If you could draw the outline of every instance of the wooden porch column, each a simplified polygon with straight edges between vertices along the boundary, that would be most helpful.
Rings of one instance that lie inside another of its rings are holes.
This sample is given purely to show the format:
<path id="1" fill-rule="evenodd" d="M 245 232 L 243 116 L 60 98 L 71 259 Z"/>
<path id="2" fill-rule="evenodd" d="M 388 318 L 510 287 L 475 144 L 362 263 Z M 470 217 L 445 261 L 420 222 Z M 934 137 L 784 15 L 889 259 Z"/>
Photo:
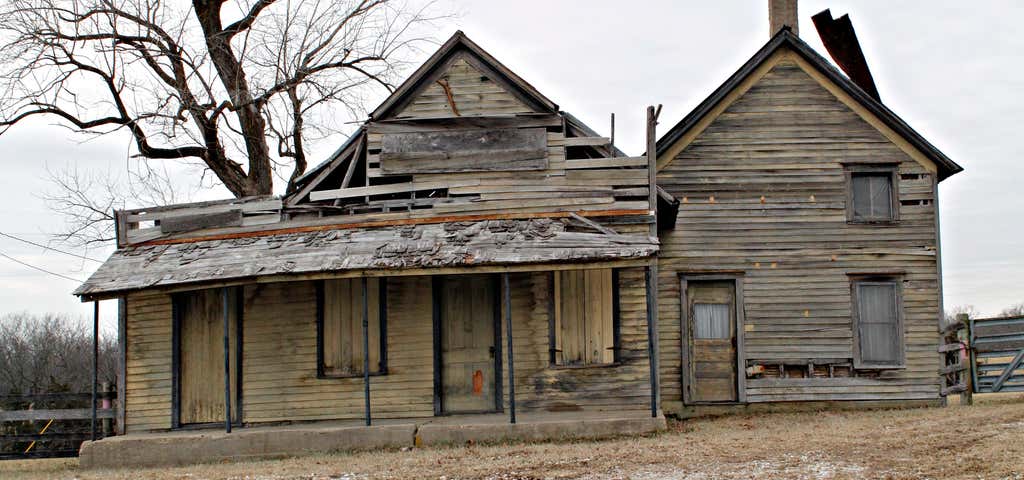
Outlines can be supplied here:
<path id="1" fill-rule="evenodd" d="M 660 397 L 659 346 L 658 315 L 658 258 L 654 256 L 645 268 L 646 312 L 649 362 L 650 370 L 650 400 L 652 417 L 657 417 Z M 657 216 L 657 155 L 656 128 L 661 110 L 661 104 L 656 108 L 650 105 L 647 109 L 647 119 L 646 132 L 649 184 L 649 213 L 652 218 L 648 234 L 653 238 L 657 238 L 658 233 Z"/>
<path id="2" fill-rule="evenodd" d="M 652 417 L 658 417 L 658 403 L 660 383 L 659 376 L 657 338 L 657 304 L 655 300 L 657 293 L 657 264 L 645 267 L 646 295 L 646 309 L 649 363 L 650 371 L 650 400 Z"/>
<path id="3" fill-rule="evenodd" d="M 116 378 L 117 390 L 117 418 L 116 422 L 117 426 L 117 435 L 124 435 L 126 432 L 126 411 L 125 407 L 126 391 L 127 335 L 127 298 L 123 296 L 118 298 L 118 357 Z"/>
<path id="4" fill-rule="evenodd" d="M 361 279 L 362 323 L 363 349 L 364 404 L 365 402 L 365 425 L 370 426 L 372 422 L 371 413 L 370 384 L 369 363 L 369 347 L 368 324 L 369 320 L 368 305 L 368 280 L 364 275 Z"/>
<path id="5" fill-rule="evenodd" d="M 506 328 L 508 363 L 508 371 L 510 418 L 510 423 L 515 424 L 516 420 L 515 380 L 514 367 L 513 344 L 511 306 L 511 298 L 509 274 L 505 271 L 502 275 L 502 286 L 504 311 L 506 322 Z"/>
<path id="6" fill-rule="evenodd" d="M 99 302 L 94 300 L 93 339 L 92 376 L 91 403 L 91 440 L 95 442 L 97 434 L 97 404 L 98 372 L 98 360 L 99 346 L 98 339 L 99 317 Z"/>
<path id="7" fill-rule="evenodd" d="M 232 428 L 231 413 L 231 381 L 230 358 L 230 303 L 229 286 L 222 288 L 223 316 L 223 346 L 224 368 L 225 408 L 225 429 L 226 433 L 231 433 Z"/>

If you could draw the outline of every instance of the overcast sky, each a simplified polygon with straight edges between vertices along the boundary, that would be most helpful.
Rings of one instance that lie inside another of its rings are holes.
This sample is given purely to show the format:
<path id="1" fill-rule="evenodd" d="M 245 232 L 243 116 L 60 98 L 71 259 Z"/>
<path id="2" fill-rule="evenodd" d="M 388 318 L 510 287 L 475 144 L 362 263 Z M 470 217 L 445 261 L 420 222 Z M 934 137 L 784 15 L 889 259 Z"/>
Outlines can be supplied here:
<path id="1" fill-rule="evenodd" d="M 967 171 L 940 184 L 943 269 L 946 307 L 972 304 L 987 316 L 1024 300 L 1024 215 L 1019 183 L 1024 177 L 1024 142 L 1019 141 L 1020 119 L 1024 117 L 1023 36 L 1019 35 L 1017 22 L 1024 14 L 1024 3 L 1012 1 L 977 2 L 926 0 L 892 2 L 802 0 L 800 8 L 801 36 L 826 57 L 809 17 L 828 7 L 836 17 L 849 12 L 884 102 Z M 565 109 L 606 135 L 609 112 L 617 114 L 616 143 L 630 154 L 642 153 L 644 109 L 648 104 L 664 104 L 659 134 L 667 130 L 728 77 L 769 39 L 766 0 L 721 0 L 713 2 L 648 1 L 545 1 L 485 2 L 465 0 L 442 0 L 457 16 L 438 25 L 439 41 L 459 29 Z M 0 160 L 4 165 L 0 231 L 44 243 L 61 227 L 61 217 L 47 209 L 39 194 L 53 188 L 45 179 L 45 169 L 72 165 L 84 170 L 122 170 L 130 155 L 128 138 L 115 135 L 88 142 L 44 121 L 14 128 L 0 138 Z M 76 282 L 57 278 L 0 258 L 0 314 L 17 311 L 87 313 L 89 309 L 70 295 Z M 84 279 L 97 265 L 0 237 L 0 253 L 73 278 Z M 115 306 L 108 301 L 102 306 L 106 328 L 111 329 Z M 322 160 L 337 145 L 325 143 L 310 155 Z M 226 196 L 226 191 L 201 192 L 203 198 Z M 92 251 L 88 254 L 104 259 L 110 251 Z"/>

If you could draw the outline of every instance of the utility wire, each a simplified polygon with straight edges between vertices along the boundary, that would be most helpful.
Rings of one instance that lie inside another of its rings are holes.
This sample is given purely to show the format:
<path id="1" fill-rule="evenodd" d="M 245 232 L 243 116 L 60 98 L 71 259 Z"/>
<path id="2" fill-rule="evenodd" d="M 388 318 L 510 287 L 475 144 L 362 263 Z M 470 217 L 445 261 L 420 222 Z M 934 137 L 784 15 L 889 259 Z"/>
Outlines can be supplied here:
<path id="1" fill-rule="evenodd" d="M 12 235 L 0 231 L 0 235 L 18 241 L 56 252 L 86 260 L 87 260 L 99 263 L 104 263 L 100 260 L 78 254 L 57 249 Z"/>
<path id="2" fill-rule="evenodd" d="M 83 283 L 83 281 L 72 277 L 50 271 L 30 264 L 24 262 L 0 252 L 0 257 L 2 257 L 22 265 L 36 270 L 47 274 L 65 279 L 79 283 Z"/>

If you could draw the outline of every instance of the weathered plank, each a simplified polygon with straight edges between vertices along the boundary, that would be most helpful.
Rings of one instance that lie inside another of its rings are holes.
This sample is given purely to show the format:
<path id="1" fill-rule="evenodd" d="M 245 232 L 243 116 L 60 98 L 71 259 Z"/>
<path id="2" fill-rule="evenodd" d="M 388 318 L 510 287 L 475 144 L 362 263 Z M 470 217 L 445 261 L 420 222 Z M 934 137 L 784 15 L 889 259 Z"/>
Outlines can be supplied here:
<path id="1" fill-rule="evenodd" d="M 241 209 L 234 209 L 221 212 L 205 213 L 198 214 L 167 217 L 160 221 L 160 232 L 166 234 L 215 227 L 225 227 L 238 226 L 242 225 L 243 215 Z"/>
<path id="2" fill-rule="evenodd" d="M 384 135 L 380 157 L 380 167 L 383 174 L 437 173 L 487 171 L 541 170 L 547 167 L 547 135 L 543 128 L 518 129 L 506 128 L 502 129 L 482 129 L 427 132 L 396 133 Z"/>
<path id="3" fill-rule="evenodd" d="M 614 157 L 610 158 L 583 159 L 575 160 L 565 160 L 566 169 L 581 169 L 602 168 L 629 167 L 646 166 L 648 161 L 646 157 Z"/>
<path id="4" fill-rule="evenodd" d="M 0 411 L 0 422 L 17 421 L 46 420 L 83 420 L 90 419 L 92 415 L 92 409 L 84 408 L 86 409 L 49 409 L 27 410 Z M 104 419 L 113 419 L 116 412 L 112 409 L 97 409 L 97 418 Z"/>
<path id="5" fill-rule="evenodd" d="M 315 201 L 360 197 L 378 195 L 447 188 L 452 187 L 476 185 L 479 181 L 466 180 L 468 181 L 448 182 L 443 182 L 439 181 L 431 182 L 411 182 L 365 187 L 357 187 L 329 190 L 315 191 L 310 193 L 310 200 Z"/>
<path id="6" fill-rule="evenodd" d="M 557 127 L 562 125 L 562 118 L 557 115 L 504 115 L 500 116 L 446 117 L 430 118 L 418 118 L 414 120 L 401 119 L 367 122 L 367 131 L 372 134 L 406 133 L 415 132 L 429 132 L 443 130 L 482 129 L 524 128 L 535 127 Z"/>

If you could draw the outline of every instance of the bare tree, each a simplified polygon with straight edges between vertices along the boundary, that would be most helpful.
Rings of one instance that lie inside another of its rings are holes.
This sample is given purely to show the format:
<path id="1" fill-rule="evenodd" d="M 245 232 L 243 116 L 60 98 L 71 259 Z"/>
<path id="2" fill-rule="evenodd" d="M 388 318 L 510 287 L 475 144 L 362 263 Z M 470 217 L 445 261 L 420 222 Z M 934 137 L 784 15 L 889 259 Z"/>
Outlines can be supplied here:
<path id="1" fill-rule="evenodd" d="M 1024 317 L 1024 302 L 1014 305 L 1003 310 L 998 316 L 1004 318 L 1009 318 Z"/>
<path id="2" fill-rule="evenodd" d="M 211 172 L 236 197 L 273 194 L 274 175 L 287 179 L 289 190 L 306 168 L 309 143 L 339 130 L 339 106 L 347 114 L 362 111 L 362 99 L 379 89 L 390 90 L 407 55 L 424 39 L 422 27 L 430 24 L 429 3 L 416 8 L 396 0 L 194 0 L 190 3 L 166 0 L 9 0 L 0 12 L 0 132 L 35 115 L 55 117 L 74 131 L 98 135 L 120 130 L 130 132 L 138 156 L 156 160 L 176 160 L 198 163 Z M 84 203 L 72 198 L 56 199 L 78 209 Z M 110 206 L 89 196 L 90 206 Z"/>
<path id="3" fill-rule="evenodd" d="M 972 319 L 981 317 L 980 311 L 973 305 L 958 305 L 945 309 L 945 324 L 950 325 L 957 322 L 957 316 L 961 314 L 965 314 Z"/>
<path id="4" fill-rule="evenodd" d="M 54 188 L 40 195 L 50 209 L 60 214 L 64 220 L 64 229 L 54 235 L 56 241 L 87 248 L 103 245 L 115 241 L 115 226 L 113 210 L 146 205 L 164 205 L 188 201 L 197 189 L 185 183 L 178 182 L 167 169 L 166 164 L 151 166 L 144 160 L 138 165 L 143 168 L 128 168 L 123 172 L 81 170 L 73 166 L 60 169 L 46 169 L 46 177 Z"/>

